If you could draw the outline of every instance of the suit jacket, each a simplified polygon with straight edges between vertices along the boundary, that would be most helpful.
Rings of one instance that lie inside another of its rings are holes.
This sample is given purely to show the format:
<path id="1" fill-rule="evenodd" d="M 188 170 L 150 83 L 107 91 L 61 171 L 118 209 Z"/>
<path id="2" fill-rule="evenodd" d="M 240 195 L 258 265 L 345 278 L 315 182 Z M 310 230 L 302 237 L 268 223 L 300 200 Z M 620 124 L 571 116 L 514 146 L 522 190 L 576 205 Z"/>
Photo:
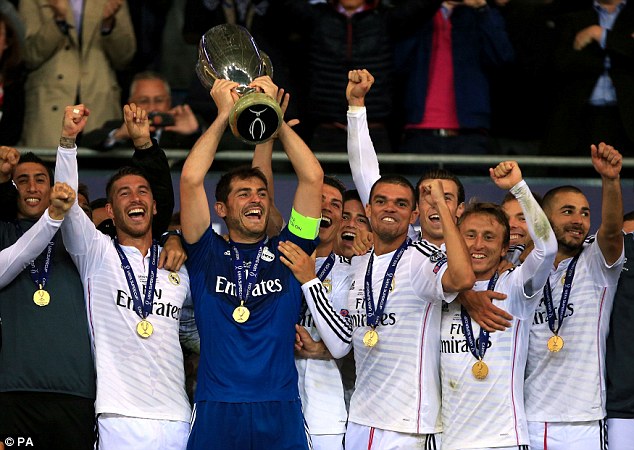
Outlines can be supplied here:
<path id="1" fill-rule="evenodd" d="M 26 82 L 26 106 L 22 144 L 27 146 L 44 147 L 54 146 L 59 138 L 62 115 L 65 106 L 75 104 L 77 96 L 91 112 L 86 131 L 95 129 L 108 120 L 121 118 L 121 91 L 116 79 L 115 70 L 123 69 L 131 60 L 137 46 L 126 2 L 116 14 L 114 27 L 109 34 L 103 35 L 101 31 L 102 14 L 106 0 L 85 0 L 81 36 L 78 36 L 72 11 L 69 7 L 66 20 L 71 26 L 67 35 L 63 34 L 53 19 L 53 13 L 46 0 L 20 0 L 20 13 L 26 27 L 26 40 L 24 52 L 24 61 L 29 72 Z"/>
<path id="2" fill-rule="evenodd" d="M 555 51 L 553 65 L 557 78 L 557 91 L 559 95 L 553 110 L 552 121 L 544 149 L 550 153 L 568 153 L 579 146 L 575 139 L 580 133 L 579 127 L 583 125 L 582 115 L 598 79 L 603 72 L 605 56 L 609 55 L 611 63 L 609 74 L 616 90 L 618 110 L 629 140 L 634 142 L 634 37 L 634 4 L 631 0 L 621 11 L 614 24 L 612 30 L 607 32 L 606 45 L 604 50 L 597 42 L 590 43 L 580 51 L 573 50 L 573 43 L 577 33 L 588 26 L 600 24 L 598 14 L 592 7 L 562 17 L 559 26 L 560 30 L 558 44 Z"/>
<path id="3" fill-rule="evenodd" d="M 97 150 L 106 151 L 115 148 L 133 148 L 132 140 L 127 140 L 123 143 L 117 143 L 111 147 L 106 147 L 105 144 L 109 134 L 111 131 L 120 127 L 122 123 L 119 119 L 107 122 L 100 128 L 84 134 L 78 141 L 79 145 Z M 201 134 L 201 126 L 199 129 L 193 133 L 186 135 L 163 130 L 160 136 L 160 143 L 161 148 L 170 149 L 191 149 Z M 197 118 L 201 124 L 200 118 Z"/>

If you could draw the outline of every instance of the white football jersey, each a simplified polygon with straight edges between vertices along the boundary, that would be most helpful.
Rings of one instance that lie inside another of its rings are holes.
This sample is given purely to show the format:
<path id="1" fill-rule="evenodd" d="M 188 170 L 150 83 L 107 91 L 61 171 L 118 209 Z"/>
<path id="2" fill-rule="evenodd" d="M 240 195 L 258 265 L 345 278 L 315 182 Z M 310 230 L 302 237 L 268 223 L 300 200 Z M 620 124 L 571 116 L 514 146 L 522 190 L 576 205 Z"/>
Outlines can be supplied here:
<path id="1" fill-rule="evenodd" d="M 367 325 L 364 292 L 364 281 L 369 255 L 352 258 L 352 280 L 348 301 L 348 314 L 353 330 L 352 337 L 357 374 L 356 389 L 351 398 L 349 421 L 358 424 L 397 432 L 424 434 L 441 432 L 439 362 L 440 350 L 440 318 L 442 301 L 452 301 L 457 294 L 443 293 L 442 276 L 447 268 L 445 254 L 437 247 L 425 241 L 420 241 L 409 247 L 404 253 L 397 267 L 383 314 L 376 329 L 380 338 L 374 347 L 364 346 L 363 337 L 371 328 Z M 372 283 L 375 303 L 379 296 L 385 274 L 394 252 L 374 257 Z"/>
<path id="2" fill-rule="evenodd" d="M 311 435 L 330 434 L 344 434 L 346 429 L 347 415 L 344 398 L 344 390 L 341 375 L 336 360 L 300 359 L 296 358 L 295 362 L 299 377 L 298 384 L 302 405 L 302 409 Z M 332 300 L 336 311 L 340 313 L 346 308 L 347 300 L 350 261 L 337 255 L 332 269 L 323 282 L 329 296 Z M 311 313 L 308 308 L 300 318 L 300 322 L 310 333 L 312 338 L 317 341 L 321 340 Z M 326 257 L 317 257 L 316 266 L 318 272 Z"/>
<path id="3" fill-rule="evenodd" d="M 558 332 L 565 344 L 559 352 L 550 352 L 547 347 L 548 340 L 553 334 L 549 328 L 543 296 L 536 309 L 530 333 L 529 352 L 525 381 L 525 401 L 528 420 L 540 422 L 570 422 L 600 420 L 606 416 L 605 403 L 605 345 L 614 296 L 624 259 L 624 254 L 611 266 L 607 265 L 596 240 L 592 240 L 584 248 L 578 260 L 563 324 Z M 571 258 L 563 260 L 550 274 L 550 281 L 555 312 L 560 304 L 564 278 Z"/>

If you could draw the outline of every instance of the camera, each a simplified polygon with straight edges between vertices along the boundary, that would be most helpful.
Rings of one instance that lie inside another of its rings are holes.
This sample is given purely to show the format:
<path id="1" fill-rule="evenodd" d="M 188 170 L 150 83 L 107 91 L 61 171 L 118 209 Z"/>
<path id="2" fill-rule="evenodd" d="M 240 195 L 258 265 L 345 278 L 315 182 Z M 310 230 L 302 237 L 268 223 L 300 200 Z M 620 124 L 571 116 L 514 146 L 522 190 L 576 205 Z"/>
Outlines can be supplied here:
<path id="1" fill-rule="evenodd" d="M 157 112 L 155 111 L 148 114 L 148 118 L 152 126 L 159 128 L 161 127 L 172 126 L 175 124 L 174 117 L 172 114 L 164 112 Z"/>

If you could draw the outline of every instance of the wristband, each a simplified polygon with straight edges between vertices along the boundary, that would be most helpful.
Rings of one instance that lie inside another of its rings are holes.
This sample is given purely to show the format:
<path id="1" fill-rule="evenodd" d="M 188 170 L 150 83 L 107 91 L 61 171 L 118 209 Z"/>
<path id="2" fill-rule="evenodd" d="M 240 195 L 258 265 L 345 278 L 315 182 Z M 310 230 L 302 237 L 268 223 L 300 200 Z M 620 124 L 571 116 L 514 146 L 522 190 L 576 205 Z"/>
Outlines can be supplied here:
<path id="1" fill-rule="evenodd" d="M 298 237 L 309 240 L 313 240 L 319 235 L 319 226 L 322 218 L 313 218 L 304 216 L 299 213 L 293 208 L 292 209 L 288 225 L 289 231 Z"/>
<path id="2" fill-rule="evenodd" d="M 162 247 L 170 236 L 177 236 L 181 238 L 182 238 L 182 234 L 181 230 L 168 230 L 161 235 L 160 240 L 160 244 Z"/>

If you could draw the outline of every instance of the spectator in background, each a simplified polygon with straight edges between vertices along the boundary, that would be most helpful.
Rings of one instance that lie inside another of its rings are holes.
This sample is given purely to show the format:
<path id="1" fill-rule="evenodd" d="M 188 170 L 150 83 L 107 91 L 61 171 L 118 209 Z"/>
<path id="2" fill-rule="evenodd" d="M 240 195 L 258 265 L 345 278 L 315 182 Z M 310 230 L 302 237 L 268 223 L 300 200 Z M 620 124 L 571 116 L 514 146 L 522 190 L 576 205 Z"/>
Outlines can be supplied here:
<path id="1" fill-rule="evenodd" d="M 150 71 L 145 71 L 134 76 L 130 89 L 129 103 L 134 103 L 150 112 L 152 137 L 157 140 L 162 148 L 192 148 L 201 133 L 201 124 L 188 105 L 171 106 L 171 91 L 168 81 L 158 73 Z M 120 120 L 111 120 L 104 123 L 102 127 L 85 134 L 81 141 L 81 146 L 102 150 L 108 150 L 119 147 L 129 148 L 132 144 L 125 124 Z"/>
<path id="2" fill-rule="evenodd" d="M 399 72 L 396 85 L 403 88 L 401 92 L 405 129 L 400 151 L 413 153 L 472 154 L 485 154 L 490 152 L 488 133 L 490 124 L 489 72 L 512 60 L 513 50 L 505 29 L 504 21 L 498 10 L 488 6 L 486 0 L 445 1 L 433 18 L 425 23 L 414 33 L 396 44 L 396 62 Z"/>
<path id="3" fill-rule="evenodd" d="M 116 81 L 115 70 L 123 69 L 132 60 L 136 47 L 136 41 L 125 0 L 90 0 L 69 2 L 69 0 L 21 0 L 19 9 L 26 27 L 25 64 L 29 72 L 26 81 L 26 107 L 22 143 L 27 146 L 52 146 L 58 140 L 59 115 L 67 104 L 84 103 L 91 111 L 91 120 L 87 132 L 105 122 L 121 117 L 121 99 L 120 88 Z"/>
<path id="4" fill-rule="evenodd" d="M 24 68 L 22 60 L 22 45 L 19 31 L 20 23 L 14 9 L 12 15 L 0 11 L 0 145 L 16 145 L 19 141 L 22 130 L 24 115 Z M 3 6 L 0 10 L 11 9 L 13 8 L 11 4 Z"/>
<path id="5" fill-rule="evenodd" d="M 558 96 L 554 106 L 551 122 L 543 148 L 544 154 L 584 155 L 589 144 L 599 141 L 609 141 L 624 154 L 630 154 L 634 149 L 634 54 L 634 5 L 624 0 L 599 0 L 581 10 L 561 17 L 559 25 L 559 37 L 553 60 Z"/>
<path id="6" fill-rule="evenodd" d="M 393 48 L 391 39 L 407 30 L 414 31 L 419 23 L 430 18 L 440 4 L 440 0 L 404 0 L 398 7 L 390 8 L 381 5 L 380 0 L 331 0 L 319 2 L 310 2 L 306 0 L 286 0 L 287 12 L 298 33 L 305 39 L 307 74 L 307 100 L 302 119 L 307 125 L 306 136 L 313 150 L 332 151 L 344 151 L 347 143 L 346 122 L 347 100 L 343 94 L 348 82 L 347 71 L 359 68 L 365 68 L 374 75 L 377 87 L 368 95 L 367 102 L 368 119 L 374 144 L 381 151 L 390 151 L 390 145 L 386 127 L 392 111 L 392 100 Z"/>

